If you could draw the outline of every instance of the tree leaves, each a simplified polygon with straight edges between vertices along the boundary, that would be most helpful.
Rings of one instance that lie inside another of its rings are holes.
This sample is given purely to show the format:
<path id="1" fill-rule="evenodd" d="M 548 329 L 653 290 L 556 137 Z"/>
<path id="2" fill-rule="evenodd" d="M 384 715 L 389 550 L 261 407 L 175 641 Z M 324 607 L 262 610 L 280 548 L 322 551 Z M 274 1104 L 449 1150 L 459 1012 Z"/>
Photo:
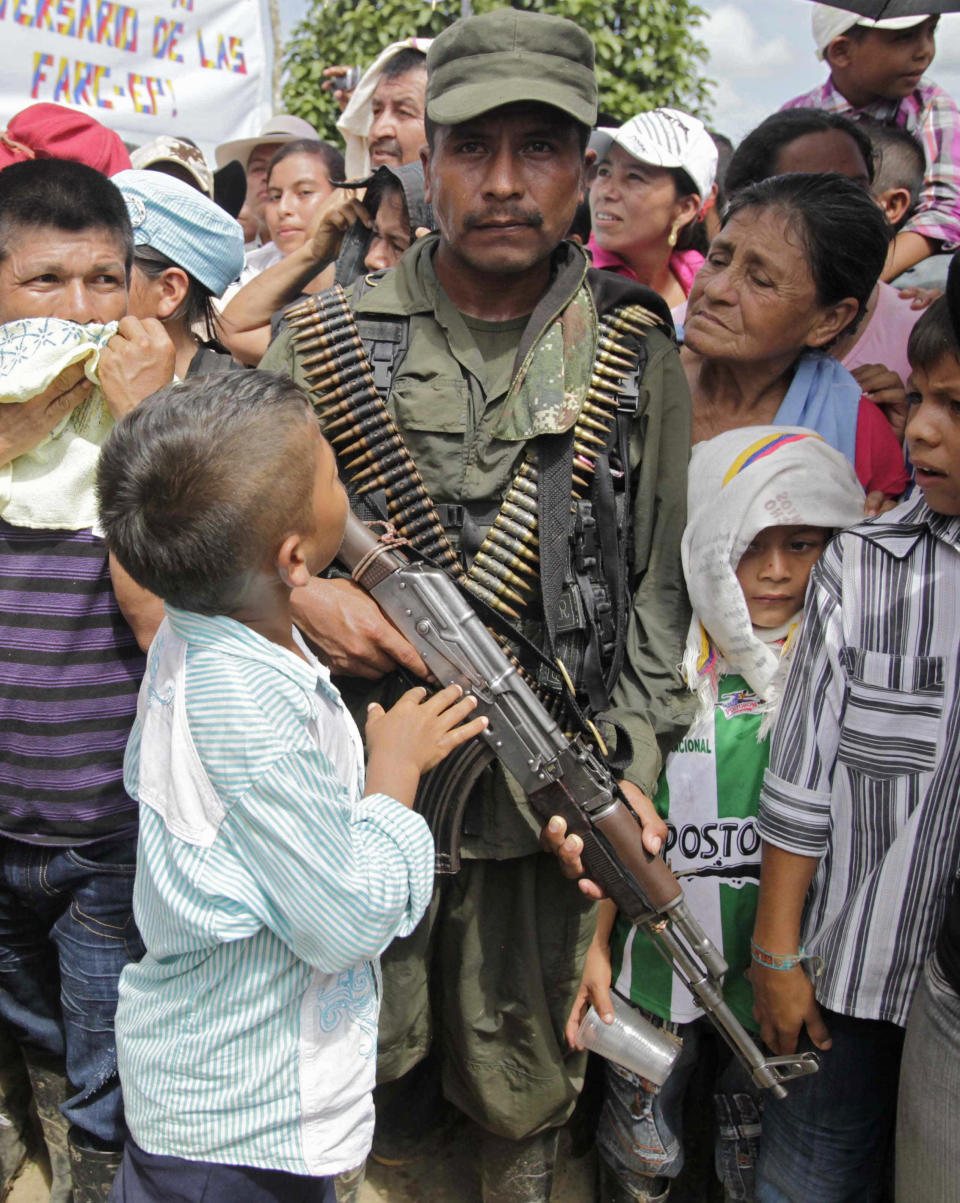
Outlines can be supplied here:
<path id="1" fill-rule="evenodd" d="M 694 33 L 705 12 L 689 0 L 643 0 L 643 4 L 620 10 L 602 0 L 566 0 L 562 3 L 513 0 L 512 7 L 555 14 L 576 21 L 594 39 L 601 113 L 620 123 L 640 112 L 668 104 L 701 115 L 712 83 L 699 73 L 707 51 Z M 366 68 L 387 44 L 411 36 L 434 36 L 461 15 L 461 0 L 439 0 L 434 4 L 408 0 L 312 0 L 306 14 L 296 27 L 286 49 L 284 95 L 286 110 L 310 121 L 327 140 L 339 141 L 335 126 L 339 113 L 331 94 L 320 90 L 324 66 L 358 64 Z M 473 0 L 472 9 L 476 14 L 503 6 L 503 0 Z"/>

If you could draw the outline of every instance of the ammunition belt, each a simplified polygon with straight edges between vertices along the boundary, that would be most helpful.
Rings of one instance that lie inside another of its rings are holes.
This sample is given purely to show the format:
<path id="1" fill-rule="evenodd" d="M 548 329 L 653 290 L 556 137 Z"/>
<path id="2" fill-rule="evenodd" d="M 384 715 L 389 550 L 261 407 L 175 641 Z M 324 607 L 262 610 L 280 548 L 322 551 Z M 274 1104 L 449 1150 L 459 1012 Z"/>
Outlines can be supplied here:
<path id="1" fill-rule="evenodd" d="M 521 465 L 505 495 L 500 508 L 467 573 L 468 583 L 485 601 L 517 621 L 522 617 L 519 611 L 535 598 L 539 574 L 538 471 L 534 457 L 528 456 Z M 618 308 L 600 318 L 595 362 L 586 397 L 573 430 L 573 454 L 572 501 L 584 500 L 599 456 L 605 453 L 615 425 L 618 409 L 618 393 L 626 375 L 637 368 L 637 352 L 625 340 L 626 336 L 642 338 L 649 327 L 658 323 L 656 317 L 639 304 Z"/>
<path id="2" fill-rule="evenodd" d="M 459 577 L 464 575 L 458 558 L 448 540 L 430 496 L 376 385 L 356 322 L 341 285 L 335 285 L 288 311 L 286 317 L 294 332 L 294 342 L 304 355 L 302 362 L 323 432 L 335 448 L 343 474 L 356 494 L 362 496 L 379 488 L 385 492 L 388 516 L 398 531 L 423 553 Z"/>
<path id="3" fill-rule="evenodd" d="M 538 470 L 534 456 L 527 453 L 466 573 L 448 539 L 435 506 L 374 381 L 373 372 L 343 289 L 337 284 L 286 312 L 324 434 L 335 448 L 344 478 L 358 496 L 383 488 L 389 520 L 413 546 L 463 580 L 478 598 L 516 623 L 539 594 Z M 594 366 L 585 399 L 573 430 L 572 510 L 587 496 L 599 456 L 606 455 L 616 424 L 620 392 L 628 374 L 637 369 L 638 351 L 628 340 L 641 338 L 658 319 L 640 304 L 616 308 L 600 318 Z"/>

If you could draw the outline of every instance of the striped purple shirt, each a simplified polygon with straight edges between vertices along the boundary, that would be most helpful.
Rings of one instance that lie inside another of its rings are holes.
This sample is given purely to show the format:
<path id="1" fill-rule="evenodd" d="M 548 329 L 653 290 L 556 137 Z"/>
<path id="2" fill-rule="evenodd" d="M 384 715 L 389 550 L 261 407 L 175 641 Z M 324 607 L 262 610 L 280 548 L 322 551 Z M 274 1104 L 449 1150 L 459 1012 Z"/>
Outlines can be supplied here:
<path id="1" fill-rule="evenodd" d="M 823 85 L 784 104 L 781 108 L 817 108 L 840 114 L 856 121 L 864 117 L 905 129 L 916 137 L 924 149 L 927 168 L 918 206 L 903 228 L 943 244 L 942 249 L 949 252 L 960 245 L 960 112 L 950 96 L 930 81 L 922 79 L 916 89 L 903 99 L 878 99 L 861 108 L 854 108 L 840 93 L 829 78 Z"/>
<path id="2" fill-rule="evenodd" d="M 137 809 L 122 785 L 123 752 L 133 719 L 145 660 L 119 609 L 111 585 L 105 544 L 90 531 L 37 530 L 15 527 L 0 520 L 0 833 L 33 843 L 71 845 L 124 837 L 137 832 Z"/>

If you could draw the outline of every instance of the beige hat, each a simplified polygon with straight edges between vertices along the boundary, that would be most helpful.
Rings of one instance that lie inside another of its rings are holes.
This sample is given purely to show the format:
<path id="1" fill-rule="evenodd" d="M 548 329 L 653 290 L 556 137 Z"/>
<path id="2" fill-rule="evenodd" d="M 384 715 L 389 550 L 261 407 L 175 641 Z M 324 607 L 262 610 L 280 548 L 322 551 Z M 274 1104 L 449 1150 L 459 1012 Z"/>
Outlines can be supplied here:
<path id="1" fill-rule="evenodd" d="M 280 144 L 301 139 L 319 140 L 320 136 L 313 126 L 306 121 L 291 114 L 278 114 L 269 119 L 256 137 L 231 141 L 217 146 L 215 154 L 217 166 L 221 167 L 233 160 L 239 160 L 246 169 L 250 154 L 256 146 L 266 143 Z"/>
<path id="2" fill-rule="evenodd" d="M 818 58 L 823 59 L 831 42 L 855 26 L 871 29 L 897 30 L 909 28 L 928 20 L 932 14 L 916 13 L 912 15 L 877 19 L 872 19 L 851 11 L 820 3 L 815 3 L 812 17 L 812 27 Z"/>
<path id="3" fill-rule="evenodd" d="M 170 135 L 161 135 L 131 153 L 131 166 L 135 169 L 149 169 L 160 163 L 176 164 L 186 170 L 201 192 L 212 199 L 214 185 L 213 172 L 207 164 L 201 151 L 193 144 Z"/>

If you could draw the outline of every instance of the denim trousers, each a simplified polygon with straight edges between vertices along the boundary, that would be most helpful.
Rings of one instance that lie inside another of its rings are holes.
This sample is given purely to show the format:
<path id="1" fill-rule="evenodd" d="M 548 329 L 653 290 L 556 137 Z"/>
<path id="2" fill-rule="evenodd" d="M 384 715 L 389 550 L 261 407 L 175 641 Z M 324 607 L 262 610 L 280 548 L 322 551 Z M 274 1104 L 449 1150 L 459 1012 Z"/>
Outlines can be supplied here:
<path id="1" fill-rule="evenodd" d="M 832 1039 L 832 1049 L 820 1053 L 820 1068 L 815 1074 L 786 1083 L 787 1098 L 766 1100 L 763 1118 L 763 1134 L 758 1171 L 757 1198 L 761 1203 L 871 1203 L 882 1198 L 892 1170 L 892 1149 L 899 1069 L 904 1033 L 895 1023 L 854 1018 L 823 1010 L 823 1019 Z M 799 1046 L 804 1050 L 814 1047 L 804 1037 Z"/>
<path id="2" fill-rule="evenodd" d="M 125 1135 L 114 1035 L 118 979 L 124 965 L 142 956 L 143 948 L 131 914 L 136 851 L 136 840 L 76 848 L 30 845 L 0 836 L 0 1015 L 28 1057 L 64 1062 L 73 1093 L 61 1108 L 65 1118 L 79 1129 L 79 1140 L 92 1136 L 91 1144 L 121 1145 Z"/>
<path id="3" fill-rule="evenodd" d="M 896 1203 L 955 1203 L 960 1194 L 960 997 L 943 976 L 935 958 L 926 965 L 909 1017 L 902 1059 L 897 1121 L 896 1164 Z"/>
<path id="4" fill-rule="evenodd" d="M 625 1192 L 639 1199 L 647 1198 L 654 1178 L 677 1178 L 683 1167 L 683 1099 L 700 1056 L 703 1037 L 712 1030 L 706 1018 L 675 1027 L 684 1044 L 667 1080 L 660 1088 L 615 1063 L 606 1060 L 603 1107 L 597 1133 L 597 1151 Z M 723 1048 L 724 1062 L 720 1066 L 713 1091 L 716 1117 L 715 1167 L 727 1203 L 751 1203 L 754 1197 L 754 1175 L 760 1131 L 760 1093 L 737 1058 Z M 661 1027 L 662 1020 L 637 1007 L 645 1017 Z"/>

